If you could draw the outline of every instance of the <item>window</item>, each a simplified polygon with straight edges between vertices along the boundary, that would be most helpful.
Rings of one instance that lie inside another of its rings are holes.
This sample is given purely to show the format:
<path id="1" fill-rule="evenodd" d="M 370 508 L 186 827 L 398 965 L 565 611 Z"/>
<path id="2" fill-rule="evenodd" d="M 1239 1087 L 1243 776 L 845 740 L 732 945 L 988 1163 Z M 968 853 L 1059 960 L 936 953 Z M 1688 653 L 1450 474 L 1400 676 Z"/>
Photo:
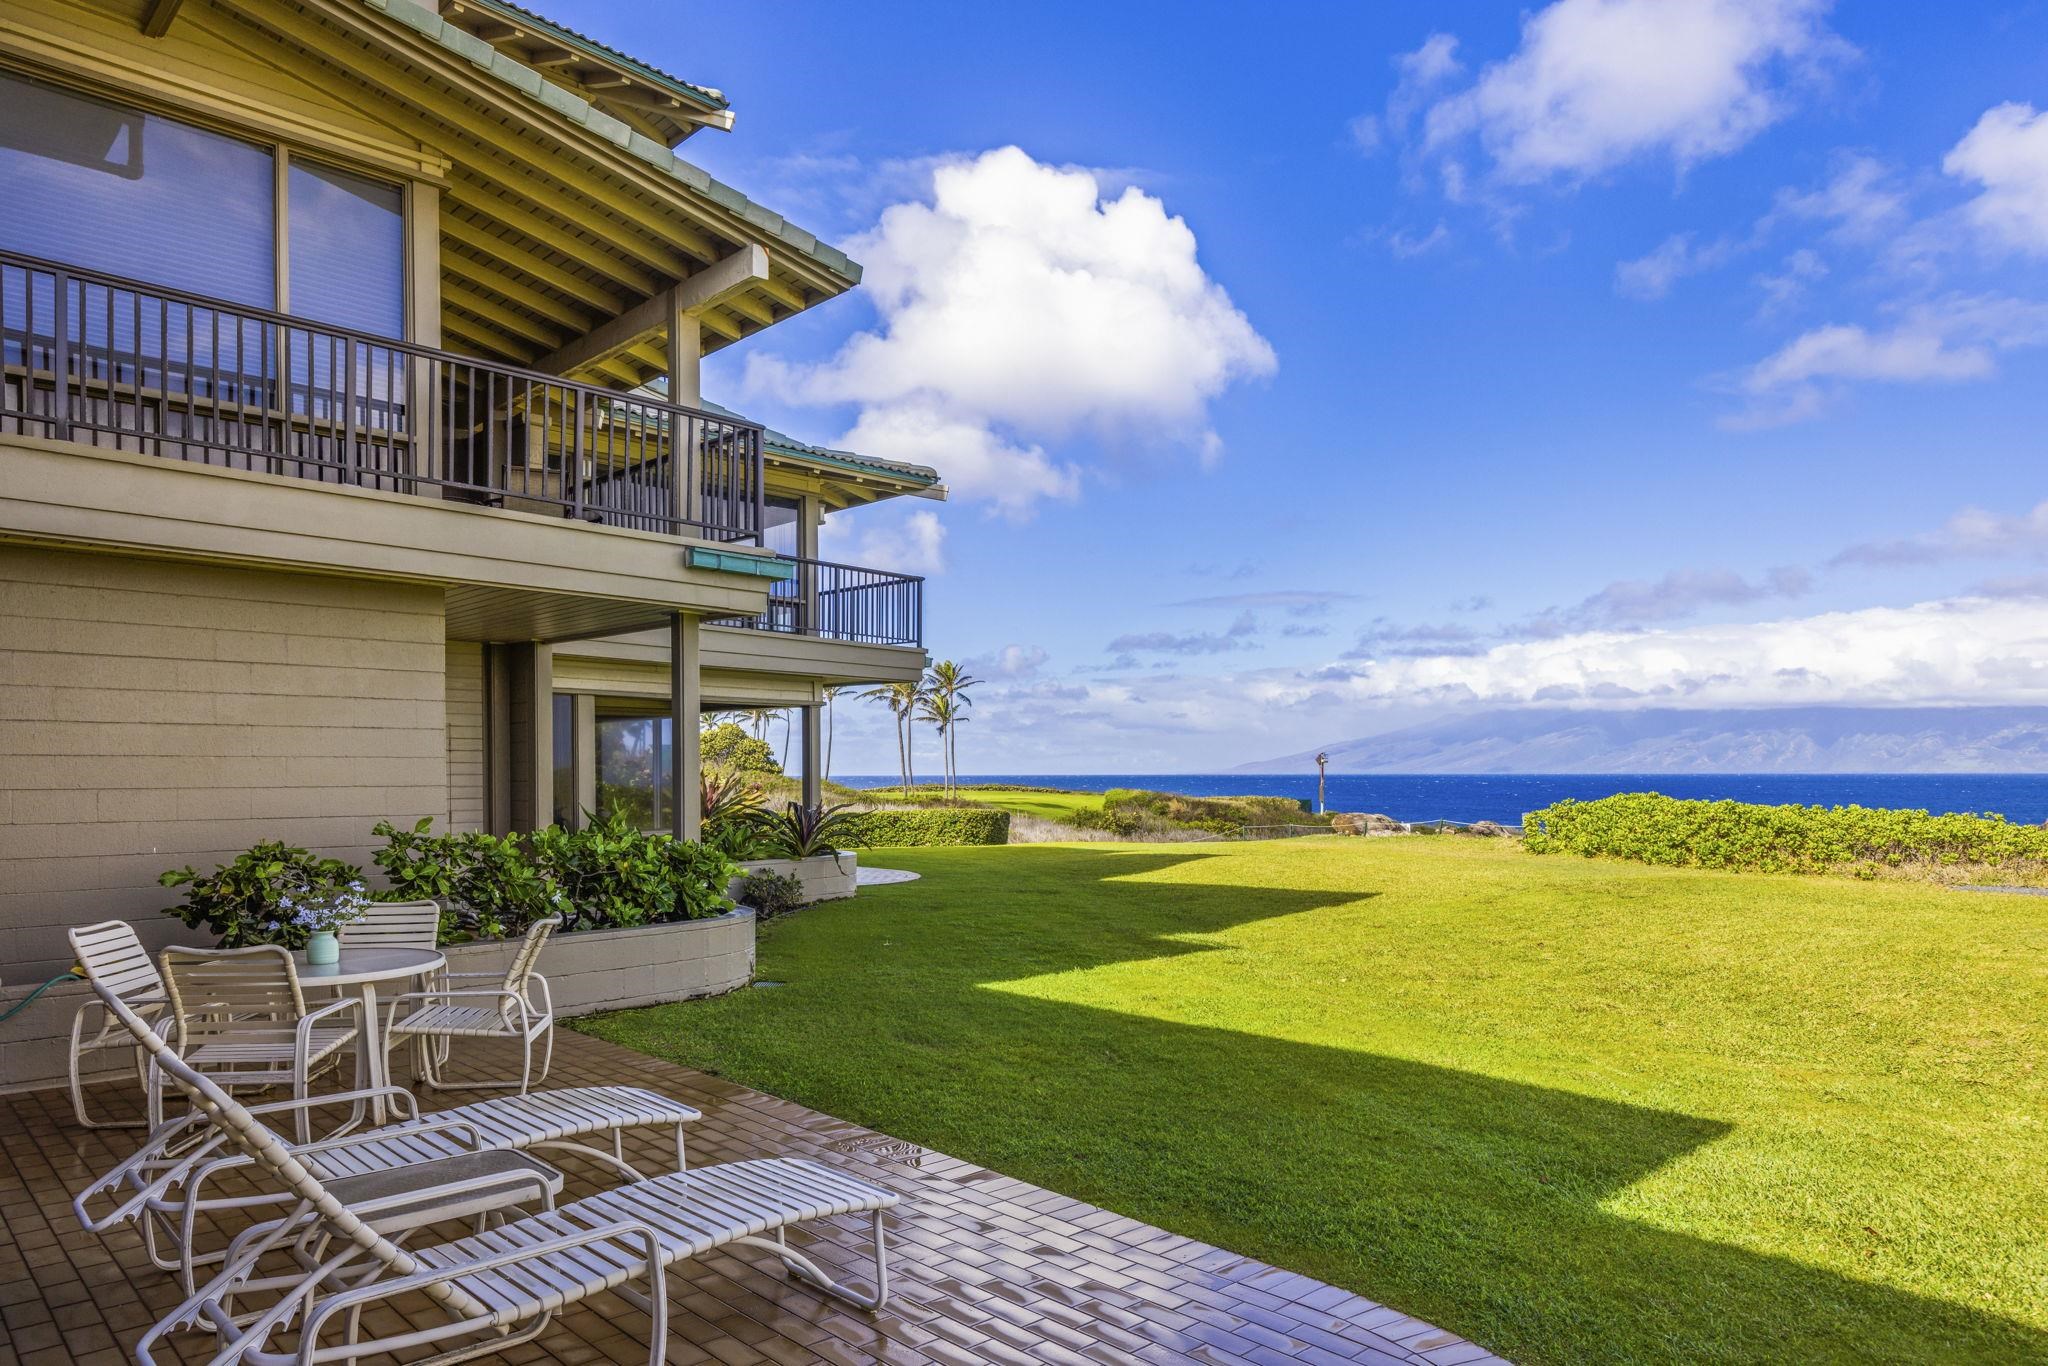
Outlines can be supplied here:
<path id="1" fill-rule="evenodd" d="M 403 336 L 405 304 L 405 255 L 403 197 L 399 188 L 293 158 L 289 167 L 287 198 L 289 222 L 288 263 L 290 312 L 296 316 L 388 337 Z"/>
<path id="2" fill-rule="evenodd" d="M 576 818 L 581 814 L 576 809 L 576 760 L 574 702 L 571 694 L 555 693 L 552 698 L 553 791 L 552 796 L 552 824 L 566 828 L 579 824 Z"/>
<path id="3" fill-rule="evenodd" d="M 0 248 L 257 307 L 275 307 L 275 171 L 272 151 L 195 127 L 0 74 Z"/>
<path id="4" fill-rule="evenodd" d="M 403 189 L 180 122 L 0 73 L 0 249 L 80 268 L 397 339 L 405 335 L 406 238 Z M 277 166 L 285 159 L 282 205 Z M 280 244 L 287 267 L 280 291 Z"/>
<path id="5" fill-rule="evenodd" d="M 765 499 L 764 547 L 772 552 L 793 557 L 800 555 L 800 533 L 801 501 L 793 498 L 771 496 Z"/>
<path id="6" fill-rule="evenodd" d="M 641 829 L 670 829 L 671 807 L 672 724 L 669 716 L 650 717 L 600 717 L 597 722 L 597 798 L 600 817 L 620 813 Z"/>

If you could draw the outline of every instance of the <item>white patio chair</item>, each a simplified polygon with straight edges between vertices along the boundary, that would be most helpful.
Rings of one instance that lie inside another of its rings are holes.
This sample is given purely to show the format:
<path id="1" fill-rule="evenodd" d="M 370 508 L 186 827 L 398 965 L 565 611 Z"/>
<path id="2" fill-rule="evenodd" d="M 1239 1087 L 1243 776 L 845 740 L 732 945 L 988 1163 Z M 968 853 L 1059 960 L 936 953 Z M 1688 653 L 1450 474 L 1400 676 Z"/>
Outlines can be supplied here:
<path id="1" fill-rule="evenodd" d="M 702 1118 L 699 1110 L 683 1102 L 636 1087 L 587 1087 L 493 1098 L 421 1117 L 411 1091 L 394 1085 L 378 1091 L 403 1118 L 398 1123 L 352 1135 L 346 1142 L 291 1146 L 294 1155 L 322 1180 L 339 1181 L 398 1172 L 412 1172 L 410 1186 L 431 1183 L 423 1164 L 445 1163 L 473 1176 L 477 1167 L 454 1162 L 489 1152 L 572 1152 L 631 1181 L 644 1178 L 624 1157 L 623 1137 L 630 1128 L 671 1127 L 678 1172 L 687 1167 L 685 1126 Z M 214 1196 L 209 1189 L 230 1172 L 247 1170 L 251 1161 L 231 1148 L 203 1114 L 195 1112 L 160 1126 L 136 1153 L 76 1195 L 73 1210 L 84 1229 L 101 1235 L 126 1222 L 140 1225 L 150 1258 L 163 1270 L 178 1272 L 188 1293 L 196 1288 L 196 1271 L 223 1259 L 220 1247 L 201 1247 L 201 1219 L 217 1220 L 230 1213 L 250 1215 L 292 1204 L 294 1197 L 276 1188 L 250 1193 Z M 270 1123 L 299 1108 L 331 1105 L 355 1096 L 325 1095 L 247 1107 Z M 608 1134 L 609 1152 L 582 1141 Z"/>
<path id="2" fill-rule="evenodd" d="M 235 1148 L 297 1199 L 293 1213 L 238 1236 L 220 1273 L 145 1334 L 134 1350 L 138 1363 L 154 1366 L 156 1344 L 183 1327 L 210 1328 L 222 1341 L 214 1362 L 282 1366 L 289 1362 L 339 1361 L 435 1346 L 437 1364 L 496 1355 L 543 1332 L 557 1312 L 604 1290 L 616 1291 L 651 1314 L 651 1366 L 665 1362 L 667 1335 L 666 1268 L 715 1248 L 745 1245 L 774 1253 L 792 1273 L 863 1309 L 880 1308 L 888 1293 L 882 1216 L 898 1202 L 893 1193 L 804 1159 L 770 1159 L 736 1162 L 637 1182 L 447 1244 L 407 1251 L 337 1196 L 262 1120 L 206 1075 L 187 1065 L 121 1001 L 102 997 L 143 1042 L 163 1074 Z M 856 1212 L 870 1217 L 875 1273 L 872 1293 L 836 1281 L 786 1242 L 790 1225 Z M 294 1286 L 248 1317 L 237 1318 L 236 1298 L 281 1281 L 256 1272 L 272 1253 L 296 1259 L 302 1275 Z M 442 1318 L 421 1327 L 419 1313 L 363 1338 L 363 1310 L 417 1292 Z M 338 1324 L 342 1341 L 325 1346 L 327 1331 Z M 627 1288 L 644 1281 L 645 1295 Z"/>
<path id="3" fill-rule="evenodd" d="M 289 1087 L 294 1099 L 307 1099 L 315 1075 L 338 1062 L 342 1050 L 351 1050 L 356 1064 L 353 1095 L 362 1091 L 368 1072 L 360 999 L 349 997 L 309 1010 L 292 955 L 279 945 L 263 945 L 226 951 L 168 947 L 161 957 L 179 1053 L 191 1067 L 227 1087 Z M 152 1123 L 162 1123 L 164 1085 L 160 1078 L 147 1089 Z M 298 1141 L 311 1142 L 311 1105 L 294 1112 Z M 366 1103 L 359 1097 L 352 1101 L 350 1117 L 334 1133 L 346 1132 L 362 1123 Z"/>
<path id="4" fill-rule="evenodd" d="M 362 916 L 342 927 L 336 937 L 341 948 L 408 948 L 434 950 L 438 948 L 441 912 L 439 905 L 431 899 L 399 902 L 374 902 Z M 448 1041 L 421 1039 L 417 1046 L 435 1048 L 437 1062 L 445 1063 L 448 1056 Z M 446 966 L 434 973 L 420 975 L 421 986 L 429 990 L 445 984 Z M 416 1075 L 425 1075 L 425 1061 L 416 1061 Z"/>
<path id="5" fill-rule="evenodd" d="M 548 917 L 533 923 L 502 979 L 492 973 L 448 973 L 445 986 L 395 997 L 388 1006 L 384 1040 L 387 1051 L 414 1040 L 426 1043 L 419 1055 L 422 1082 L 437 1090 L 464 1090 L 514 1087 L 523 1094 L 532 1083 L 544 1080 L 551 1065 L 554 1022 L 550 988 L 536 967 L 542 950 L 562 918 Z M 516 1081 L 446 1081 L 443 1069 L 447 1056 L 430 1041 L 458 1038 L 517 1039 L 522 1049 L 522 1076 Z M 535 1040 L 545 1040 L 538 1077 L 532 1075 Z M 493 987 L 457 987 L 452 984 L 465 981 L 498 982 Z"/>
<path id="6" fill-rule="evenodd" d="M 87 979 L 127 1001 L 140 1017 L 153 1024 L 168 1006 L 163 978 L 129 922 L 110 921 L 71 929 L 66 933 Z M 71 1029 L 68 1071 L 70 1097 L 77 1122 L 84 1128 L 146 1128 L 149 1120 L 95 1120 L 88 1115 L 83 1092 L 82 1064 L 85 1053 L 112 1047 L 132 1048 L 138 1084 L 147 1085 L 144 1050 L 117 1018 L 102 1008 L 96 998 L 88 998 L 75 1013 Z M 91 1015 L 99 1015 L 99 1027 L 90 1039 L 84 1036 Z"/>

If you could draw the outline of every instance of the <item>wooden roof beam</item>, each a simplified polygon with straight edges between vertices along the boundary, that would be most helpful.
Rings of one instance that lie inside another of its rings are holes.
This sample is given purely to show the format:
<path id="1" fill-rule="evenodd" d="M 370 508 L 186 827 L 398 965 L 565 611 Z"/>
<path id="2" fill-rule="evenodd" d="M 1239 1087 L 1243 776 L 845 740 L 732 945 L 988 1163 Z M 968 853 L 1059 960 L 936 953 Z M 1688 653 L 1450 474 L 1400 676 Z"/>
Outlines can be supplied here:
<path id="1" fill-rule="evenodd" d="M 154 40 L 166 36 L 182 7 L 184 0 L 151 0 L 141 22 L 141 34 Z"/>
<path id="2" fill-rule="evenodd" d="M 650 334 L 666 331 L 672 318 L 679 314 L 697 316 L 718 305 L 725 304 L 769 273 L 766 250 L 757 245 L 750 245 L 649 298 L 544 356 L 536 367 L 557 375 L 579 370 L 620 353 Z"/>

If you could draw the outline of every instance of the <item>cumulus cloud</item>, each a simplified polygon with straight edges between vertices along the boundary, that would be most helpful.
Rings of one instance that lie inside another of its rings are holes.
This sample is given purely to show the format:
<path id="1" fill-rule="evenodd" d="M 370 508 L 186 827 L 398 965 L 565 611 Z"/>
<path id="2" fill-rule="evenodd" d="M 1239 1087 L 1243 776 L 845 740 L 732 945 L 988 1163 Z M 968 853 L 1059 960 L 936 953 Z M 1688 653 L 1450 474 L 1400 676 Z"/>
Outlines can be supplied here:
<path id="1" fill-rule="evenodd" d="M 1020 516 L 1044 498 L 1073 496 L 1079 475 L 1040 444 L 1085 432 L 1119 448 L 1173 443 L 1212 456 L 1217 442 L 1206 421 L 1209 403 L 1235 381 L 1274 373 L 1274 351 L 1198 262 L 1195 234 L 1159 200 L 1133 185 L 1110 197 L 1095 171 L 1042 164 L 1016 147 L 941 162 L 930 172 L 929 199 L 894 204 L 851 249 L 866 265 L 866 289 L 880 319 L 820 364 L 795 364 L 771 355 L 751 358 L 744 381 L 749 390 L 801 404 L 855 404 L 861 415 L 843 443 L 881 456 L 934 462 L 956 494 Z"/>
<path id="2" fill-rule="evenodd" d="M 944 547 L 947 530 L 937 515 L 929 510 L 916 510 L 890 517 L 880 508 L 857 518 L 827 518 L 820 527 L 821 553 L 827 558 L 901 573 L 927 575 L 940 573 L 945 568 Z"/>
<path id="3" fill-rule="evenodd" d="M 1995 373 L 1998 352 L 2048 343 L 2048 305 L 1996 295 L 1951 296 L 1907 308 L 1896 325 L 1875 330 L 1856 324 L 1828 324 L 1805 332 L 1740 375 L 1735 387 L 1753 400 L 1750 408 L 1725 420 L 1724 425 L 1741 428 L 1776 425 L 1813 417 L 1825 409 L 1828 398 L 1843 385 L 1858 382 L 1912 383 L 1955 382 L 1985 378 Z"/>
<path id="4" fill-rule="evenodd" d="M 1853 51 L 1824 24 L 1825 0 L 1558 0 L 1524 19 L 1520 48 L 1507 59 L 1485 66 L 1471 86 L 1434 102 L 1423 121 L 1425 151 L 1451 157 L 1472 140 L 1485 152 L 1497 180 L 1510 184 L 1581 180 L 1644 157 L 1665 157 L 1680 169 L 1733 152 L 1790 111 L 1797 90 Z"/>
<path id="5" fill-rule="evenodd" d="M 2031 104 L 2011 102 L 1991 108 L 1946 156 L 1942 167 L 1948 175 L 1982 186 L 1981 192 L 1962 209 L 1963 215 L 1993 244 L 2031 254 L 2048 255 L 2048 112 L 2037 112 Z"/>
<path id="6" fill-rule="evenodd" d="M 1755 281 L 1765 296 L 1759 317 L 1770 317 L 1794 306 L 1803 298 L 1808 287 L 1828 274 L 1828 267 L 1819 254 L 1808 248 L 1800 248 L 1788 254 L 1776 272 L 1760 274 Z"/>
<path id="7" fill-rule="evenodd" d="M 2002 514 L 1975 507 L 1963 509 L 1934 530 L 1906 537 L 1865 542 L 1846 548 L 1832 559 L 1832 564 L 1885 567 L 1925 565 L 1966 559 L 2048 555 L 2048 502 L 2042 502 L 2023 515 Z"/>
<path id="8" fill-rule="evenodd" d="M 971 673 L 977 672 L 1003 679 L 1022 679 L 1037 675 L 1049 661 L 1050 655 L 1044 647 L 1034 644 L 1008 644 L 991 654 L 976 657 L 968 661 L 967 670 Z"/>

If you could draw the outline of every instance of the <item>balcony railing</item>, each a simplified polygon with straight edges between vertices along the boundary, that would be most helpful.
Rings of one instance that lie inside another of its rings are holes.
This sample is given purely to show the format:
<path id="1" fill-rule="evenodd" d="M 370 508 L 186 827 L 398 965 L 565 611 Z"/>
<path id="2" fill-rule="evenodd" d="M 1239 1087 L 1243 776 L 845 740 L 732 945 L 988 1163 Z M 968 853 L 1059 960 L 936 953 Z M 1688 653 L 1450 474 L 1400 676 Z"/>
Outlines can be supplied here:
<path id="1" fill-rule="evenodd" d="M 922 577 L 798 557 L 780 556 L 796 570 L 794 577 L 773 584 L 767 612 L 759 616 L 718 620 L 709 624 L 863 643 L 915 647 L 922 647 Z"/>
<path id="2" fill-rule="evenodd" d="M 764 518 L 760 428 L 665 402 L 0 251 L 0 434 L 37 436 L 248 471 L 561 515 L 594 523 L 723 541 L 759 541 Z"/>

